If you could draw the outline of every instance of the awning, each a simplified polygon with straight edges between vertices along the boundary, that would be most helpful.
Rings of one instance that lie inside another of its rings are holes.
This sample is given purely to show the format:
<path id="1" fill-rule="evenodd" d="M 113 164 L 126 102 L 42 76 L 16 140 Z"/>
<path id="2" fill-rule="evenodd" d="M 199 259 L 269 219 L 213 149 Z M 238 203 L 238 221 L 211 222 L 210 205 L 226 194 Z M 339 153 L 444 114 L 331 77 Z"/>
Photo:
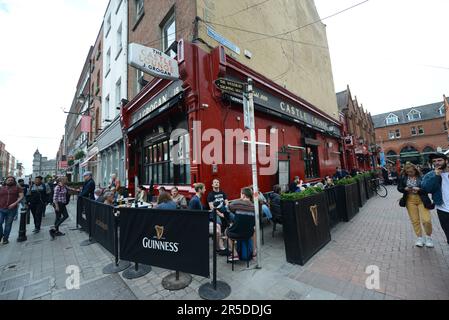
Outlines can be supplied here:
<path id="1" fill-rule="evenodd" d="M 96 153 L 91 155 L 85 160 L 85 161 L 80 164 L 80 167 L 86 167 L 91 159 L 95 157 L 98 154 Z"/>

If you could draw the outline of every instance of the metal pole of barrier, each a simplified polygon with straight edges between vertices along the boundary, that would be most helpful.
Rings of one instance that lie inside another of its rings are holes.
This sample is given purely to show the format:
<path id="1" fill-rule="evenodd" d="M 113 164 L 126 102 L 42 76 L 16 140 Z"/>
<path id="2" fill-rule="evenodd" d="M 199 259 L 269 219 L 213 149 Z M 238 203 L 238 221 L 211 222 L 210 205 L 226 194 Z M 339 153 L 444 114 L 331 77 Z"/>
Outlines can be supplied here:
<path id="1" fill-rule="evenodd" d="M 229 296 L 231 292 L 231 287 L 226 283 L 222 281 L 217 281 L 217 254 L 216 250 L 217 246 L 217 217 L 216 208 L 214 208 L 213 215 L 213 272 L 213 276 L 212 283 L 207 283 L 201 286 L 198 292 L 201 298 L 207 300 L 222 300 Z"/>
<path id="2" fill-rule="evenodd" d="M 88 211 L 86 211 L 87 222 L 88 226 L 89 233 L 89 237 L 88 239 L 81 242 L 80 246 L 88 246 L 92 244 L 95 244 L 96 242 L 92 237 L 92 212 Z M 90 201 L 89 199 L 88 201 Z M 85 207 L 84 208 L 85 210 Z"/>
<path id="3" fill-rule="evenodd" d="M 81 201 L 79 197 L 77 197 L 77 201 L 76 218 L 76 224 L 75 228 L 68 229 L 71 231 L 78 230 L 82 229 L 78 226 L 80 225 L 79 223 L 78 206 Z"/>
<path id="4" fill-rule="evenodd" d="M 113 213 L 115 222 L 114 225 L 114 251 L 115 261 L 112 263 L 108 265 L 103 268 L 103 274 L 109 274 L 118 273 L 125 270 L 131 266 L 129 265 L 131 265 L 129 261 L 120 260 L 119 257 L 119 231 L 118 233 L 119 225 L 119 218 L 120 212 L 118 211 Z"/>
<path id="5" fill-rule="evenodd" d="M 192 276 L 188 274 L 179 272 L 179 271 L 174 272 L 176 273 L 172 273 L 162 279 L 162 285 L 166 290 L 173 291 L 184 289 L 190 285 L 192 281 Z"/>
<path id="6" fill-rule="evenodd" d="M 147 265 L 139 265 L 139 263 L 135 262 L 135 267 L 133 268 L 129 268 L 122 273 L 123 277 L 130 280 L 142 277 L 149 273 L 152 269 L 151 266 Z"/>

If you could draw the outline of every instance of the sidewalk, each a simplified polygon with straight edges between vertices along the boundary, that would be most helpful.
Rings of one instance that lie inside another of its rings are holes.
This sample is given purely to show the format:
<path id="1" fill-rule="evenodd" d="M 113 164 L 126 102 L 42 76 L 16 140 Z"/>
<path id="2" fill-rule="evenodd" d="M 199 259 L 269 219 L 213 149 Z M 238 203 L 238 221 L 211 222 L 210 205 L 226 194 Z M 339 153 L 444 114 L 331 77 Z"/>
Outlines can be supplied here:
<path id="1" fill-rule="evenodd" d="M 435 249 L 414 248 L 414 236 L 406 210 L 398 206 L 399 193 L 390 186 L 388 199 L 372 198 L 351 223 L 340 223 L 332 232 L 332 241 L 303 267 L 286 263 L 281 225 L 272 239 L 270 226 L 265 226 L 265 244 L 262 249 L 262 270 L 255 270 L 253 262 L 247 270 L 245 262 L 237 263 L 234 273 L 224 257 L 218 257 L 218 279 L 228 282 L 232 289 L 231 299 L 296 300 L 313 299 L 449 299 L 449 249 L 436 216 L 433 213 Z M 78 230 L 70 231 L 75 225 L 75 201 L 68 206 L 71 217 L 61 229 L 66 235 L 51 242 L 48 231 L 54 220 L 53 208 L 48 207 L 41 233 L 36 235 L 31 233 L 32 225 L 28 225 L 28 242 L 17 244 L 18 220 L 14 224 L 9 246 L 0 245 L 0 300 L 33 299 L 93 299 L 97 300 L 110 299 L 184 299 L 199 300 L 198 289 L 200 285 L 211 280 L 195 276 L 189 288 L 174 292 L 166 291 L 161 284 L 162 279 L 172 271 L 153 267 L 153 271 L 144 277 L 134 280 L 123 279 L 121 275 L 102 275 L 103 267 L 113 261 L 113 257 L 98 244 L 80 248 L 79 243 L 87 238 L 87 234 Z M 81 272 L 81 290 L 67 290 L 65 285 L 68 275 L 65 268 L 70 265 L 80 266 Z M 380 268 L 380 289 L 376 291 L 366 289 L 365 282 L 368 276 L 365 271 L 371 264 Z"/>

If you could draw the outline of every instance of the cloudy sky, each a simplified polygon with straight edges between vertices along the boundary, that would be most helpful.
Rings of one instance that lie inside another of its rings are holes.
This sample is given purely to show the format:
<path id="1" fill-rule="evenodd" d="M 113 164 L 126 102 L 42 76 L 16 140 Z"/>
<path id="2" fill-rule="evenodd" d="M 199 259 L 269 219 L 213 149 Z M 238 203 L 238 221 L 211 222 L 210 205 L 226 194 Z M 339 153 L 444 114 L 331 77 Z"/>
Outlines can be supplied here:
<path id="1" fill-rule="evenodd" d="M 23 162 L 28 174 L 32 167 L 32 156 L 37 147 L 45 156 L 55 157 L 64 130 L 65 116 L 61 108 L 69 109 L 80 72 L 90 46 L 95 42 L 108 0 L 0 0 L 0 103 L 2 123 L 0 127 L 0 140 L 6 144 L 7 150 Z M 327 26 L 336 90 L 341 91 L 349 84 L 354 95 L 373 114 L 442 100 L 442 94 L 449 95 L 449 45 L 447 19 L 449 11 L 449 0 L 371 0 L 365 4 L 325 21 Z M 321 17 L 328 16 L 362 1 L 358 0 L 315 0 Z"/>

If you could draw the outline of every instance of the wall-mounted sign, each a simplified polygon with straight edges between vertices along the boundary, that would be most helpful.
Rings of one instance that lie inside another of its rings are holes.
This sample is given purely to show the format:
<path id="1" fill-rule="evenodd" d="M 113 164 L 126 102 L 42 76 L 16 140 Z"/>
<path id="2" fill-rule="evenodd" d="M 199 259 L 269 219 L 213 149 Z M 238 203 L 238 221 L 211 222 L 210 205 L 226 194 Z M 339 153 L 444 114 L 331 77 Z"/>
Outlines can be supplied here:
<path id="1" fill-rule="evenodd" d="M 246 84 L 232 80 L 220 78 L 216 80 L 215 81 L 215 85 L 222 91 L 233 93 L 239 95 L 243 95 L 245 88 Z"/>
<path id="2" fill-rule="evenodd" d="M 239 47 L 233 43 L 216 32 L 216 31 L 209 27 L 207 27 L 207 35 L 219 43 L 228 48 L 234 52 L 240 55 L 241 51 Z"/>
<path id="3" fill-rule="evenodd" d="M 128 63 L 132 66 L 157 78 L 169 79 L 172 80 L 179 79 L 179 73 L 178 62 L 174 59 L 162 52 L 156 49 L 147 47 L 136 43 L 129 44 Z"/>
<path id="4" fill-rule="evenodd" d="M 318 117 L 307 111 L 301 106 L 287 102 L 278 97 L 257 88 L 254 88 L 254 102 L 257 108 L 258 105 L 260 110 L 274 114 L 268 111 L 273 111 L 277 114 L 281 114 L 286 116 L 296 122 L 305 124 L 319 130 L 339 136 L 341 135 L 340 129 L 333 123 L 327 120 Z M 230 99 L 236 103 L 243 104 L 243 99 L 236 93 L 229 92 L 230 94 Z M 234 81 L 232 78 L 228 80 Z M 330 129 L 332 126 L 332 132 Z"/>
<path id="5" fill-rule="evenodd" d="M 164 105 L 173 98 L 179 94 L 183 91 L 182 86 L 183 81 L 179 80 L 172 83 L 165 89 L 157 95 L 132 115 L 131 123 L 134 124 L 142 119 L 149 114 L 155 111 Z"/>

